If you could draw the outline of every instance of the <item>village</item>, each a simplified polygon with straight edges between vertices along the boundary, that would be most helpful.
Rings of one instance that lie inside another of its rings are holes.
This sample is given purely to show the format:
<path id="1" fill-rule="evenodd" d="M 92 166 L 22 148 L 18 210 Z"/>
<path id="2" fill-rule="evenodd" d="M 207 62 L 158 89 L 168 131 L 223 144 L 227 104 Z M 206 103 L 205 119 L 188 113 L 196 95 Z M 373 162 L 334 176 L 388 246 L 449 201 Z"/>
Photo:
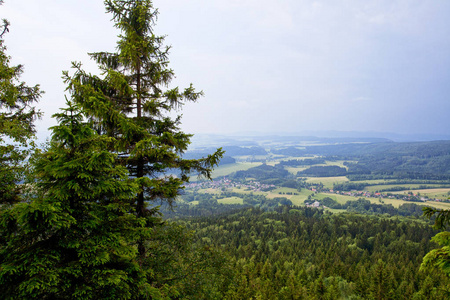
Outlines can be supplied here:
<path id="1" fill-rule="evenodd" d="M 241 189 L 253 192 L 266 192 L 277 188 L 277 186 L 270 184 L 265 184 L 254 180 L 246 181 L 239 181 L 225 177 L 223 178 L 217 179 L 210 181 L 202 181 L 189 183 L 185 185 L 186 189 L 194 190 L 207 189 L 212 189 L 224 191 L 231 189 Z M 388 192 L 384 193 L 367 191 L 341 191 L 323 188 L 319 185 L 308 185 L 310 186 L 304 187 L 314 193 L 321 193 L 334 194 L 360 198 L 395 199 L 414 202 L 421 202 L 432 201 L 441 202 L 446 200 L 434 198 L 429 198 L 418 193 L 410 192 L 403 194 L 396 194 Z M 288 193 L 280 192 L 278 193 L 289 195 L 294 193 L 286 192 Z"/>
<path id="2" fill-rule="evenodd" d="M 221 190 L 237 188 L 240 189 L 244 189 L 256 192 L 262 192 L 271 190 L 276 188 L 276 186 L 272 184 L 263 184 L 257 181 L 246 181 L 245 183 L 227 178 L 222 178 L 215 180 L 189 183 L 185 185 L 185 188 L 190 189 L 196 190 L 201 189 L 216 189 Z"/>

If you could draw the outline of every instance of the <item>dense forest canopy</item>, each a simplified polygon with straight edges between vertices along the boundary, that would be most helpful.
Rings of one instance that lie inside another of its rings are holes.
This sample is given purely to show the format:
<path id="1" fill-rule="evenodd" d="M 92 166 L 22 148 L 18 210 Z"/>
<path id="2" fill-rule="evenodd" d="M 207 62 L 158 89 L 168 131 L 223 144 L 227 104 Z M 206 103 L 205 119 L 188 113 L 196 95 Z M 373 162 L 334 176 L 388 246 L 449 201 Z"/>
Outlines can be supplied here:
<path id="1" fill-rule="evenodd" d="M 195 229 L 203 244 L 214 245 L 226 249 L 231 258 L 232 281 L 222 292 L 223 299 L 373 299 L 448 299 L 449 278 L 439 272 L 418 272 L 423 256 L 434 247 L 429 239 L 436 233 L 427 223 L 416 221 L 407 221 L 401 218 L 373 217 L 351 214 L 328 215 L 317 209 L 284 206 L 270 212 L 259 209 L 248 209 L 220 216 L 186 221 L 187 227 Z"/>

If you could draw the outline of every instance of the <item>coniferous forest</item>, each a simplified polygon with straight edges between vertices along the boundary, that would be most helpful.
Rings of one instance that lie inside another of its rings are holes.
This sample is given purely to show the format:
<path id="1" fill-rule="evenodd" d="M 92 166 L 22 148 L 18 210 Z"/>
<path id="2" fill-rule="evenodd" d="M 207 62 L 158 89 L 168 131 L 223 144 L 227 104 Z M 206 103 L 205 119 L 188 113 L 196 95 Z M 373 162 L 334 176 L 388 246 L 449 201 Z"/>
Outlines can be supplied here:
<path id="1" fill-rule="evenodd" d="M 119 33 L 115 52 L 97 52 L 89 54 L 100 70 L 100 75 L 88 73 L 80 62 L 73 62 L 71 70 L 63 71 L 63 80 L 66 86 L 66 106 L 54 115 L 58 125 L 51 128 L 51 139 L 43 146 L 35 145 L 36 122 L 43 114 L 34 107 L 38 101 L 45 101 L 45 95 L 38 85 L 30 86 L 21 80 L 23 65 L 13 65 L 7 51 L 7 35 L 14 28 L 4 19 L 0 34 L 0 299 L 450 299 L 450 233 L 445 230 L 450 221 L 449 211 L 431 207 L 422 208 L 409 202 L 398 207 L 376 204 L 363 199 L 342 204 L 331 198 L 309 199 L 304 206 L 296 206 L 286 197 L 269 198 L 263 195 L 246 194 L 241 204 L 219 205 L 217 195 L 183 193 L 191 177 L 210 180 L 224 153 L 220 147 L 200 156 L 186 153 L 193 136 L 182 131 L 179 110 L 185 103 L 198 101 L 204 94 L 190 85 L 184 88 L 169 87 L 176 73 L 169 67 L 169 46 L 153 30 L 158 13 L 151 0 L 104 0 L 105 7 Z M 306 181 L 294 178 L 284 167 L 309 166 L 298 175 L 343 176 L 351 171 L 358 176 L 394 176 L 374 166 L 391 167 L 384 155 L 377 154 L 345 166 L 313 166 L 327 163 L 323 156 L 306 160 L 285 160 L 274 166 L 263 165 L 234 173 L 234 179 L 245 181 L 248 176 L 265 181 L 271 190 L 277 185 L 299 192 L 306 187 Z M 448 152 L 423 170 L 427 174 L 439 168 L 432 180 L 447 180 L 447 170 L 440 161 L 447 163 Z M 258 155 L 268 154 L 265 149 L 232 147 L 223 163 L 235 163 L 232 153 Z M 395 165 L 401 178 L 426 180 L 411 171 L 414 165 L 408 151 L 408 163 Z M 328 208 L 345 211 L 335 211 L 309 207 L 313 200 Z M 341 188 L 364 187 L 365 183 L 344 183 Z M 238 193 L 224 191 L 221 197 L 238 198 Z M 316 151 L 332 151 L 325 147 Z M 191 204 L 201 198 L 197 206 Z"/>

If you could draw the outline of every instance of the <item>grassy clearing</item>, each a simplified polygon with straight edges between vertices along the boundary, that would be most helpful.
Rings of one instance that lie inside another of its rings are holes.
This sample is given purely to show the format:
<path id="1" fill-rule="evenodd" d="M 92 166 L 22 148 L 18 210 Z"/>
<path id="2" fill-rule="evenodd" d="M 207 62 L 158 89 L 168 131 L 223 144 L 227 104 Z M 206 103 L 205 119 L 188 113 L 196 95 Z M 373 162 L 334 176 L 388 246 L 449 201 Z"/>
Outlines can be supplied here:
<path id="1" fill-rule="evenodd" d="M 317 194 L 313 196 L 313 198 L 321 200 L 322 199 L 328 197 L 335 200 L 339 203 L 341 204 L 345 204 L 348 201 L 355 201 L 359 199 L 359 197 L 356 197 L 344 195 L 335 194 L 321 193 L 317 193 Z"/>
<path id="2" fill-rule="evenodd" d="M 277 188 L 271 191 L 271 193 L 277 193 L 275 194 L 282 193 L 299 193 L 297 189 L 284 187 L 279 187 L 281 188 Z"/>
<path id="3" fill-rule="evenodd" d="M 398 193 L 402 193 L 411 189 L 414 189 L 419 188 L 425 184 L 391 184 L 393 185 L 378 185 L 366 186 L 365 190 L 373 192 L 396 187 L 402 187 L 405 189 L 402 191 L 395 191 Z M 427 186 L 434 187 L 438 187 L 442 185 L 438 184 L 426 184 Z M 419 190 L 415 190 L 413 192 L 415 193 Z"/>
<path id="4" fill-rule="evenodd" d="M 340 204 L 344 204 L 348 201 L 355 201 L 361 198 L 362 197 L 356 197 L 352 196 L 335 194 L 323 193 L 318 193 L 313 197 L 320 200 L 326 197 L 328 197 L 335 200 Z M 377 204 L 391 204 L 395 207 L 397 208 L 401 205 L 405 203 L 413 203 L 408 201 L 393 199 L 388 199 L 386 198 L 381 200 L 385 203 L 380 202 L 378 198 L 374 198 L 369 197 L 364 199 L 368 200 L 372 203 Z"/>
<path id="5" fill-rule="evenodd" d="M 308 196 L 312 194 L 312 192 L 306 189 L 302 189 L 299 193 L 296 189 L 286 188 L 279 188 L 277 189 L 272 191 L 268 193 L 267 193 L 266 197 L 270 199 L 272 199 L 278 197 L 284 197 L 290 200 L 293 204 L 294 205 L 303 205 L 305 200 L 309 197 Z M 281 194 L 279 194 L 283 192 L 285 193 L 288 192 L 292 192 L 292 195 Z M 298 193 L 295 196 L 294 193 Z"/>
<path id="6" fill-rule="evenodd" d="M 306 181 L 306 182 L 315 184 L 322 183 L 326 189 L 327 188 L 331 189 L 333 188 L 333 184 L 338 183 L 347 182 L 349 181 L 347 177 L 343 176 L 339 176 L 335 177 L 308 177 Z"/>
<path id="7" fill-rule="evenodd" d="M 300 192 L 295 189 L 282 188 L 284 189 L 279 189 L 272 191 L 275 192 L 276 190 L 276 193 L 272 193 L 268 195 L 267 194 L 267 198 L 284 197 L 288 198 L 292 203 L 294 205 L 304 205 L 305 200 L 308 199 L 309 194 L 310 195 L 314 193 L 306 189 L 302 189 Z M 286 191 L 294 193 L 298 193 L 295 195 L 278 194 L 278 192 L 286 192 Z"/>
<path id="8" fill-rule="evenodd" d="M 344 165 L 345 160 L 340 160 L 336 161 L 326 161 L 326 165 L 329 166 L 337 166 L 348 169 L 349 168 Z"/>
<path id="9" fill-rule="evenodd" d="M 251 194 L 251 193 L 255 195 L 265 195 L 268 193 L 266 192 L 257 192 L 250 189 L 238 188 L 234 188 L 229 191 L 245 195 L 246 194 Z"/>
<path id="10" fill-rule="evenodd" d="M 369 180 L 353 181 L 350 182 L 354 183 L 367 183 L 369 185 L 385 184 L 386 183 L 398 181 L 397 179 L 375 179 L 373 180 Z"/>
<path id="11" fill-rule="evenodd" d="M 286 170 L 292 174 L 295 175 L 300 171 L 302 171 L 308 168 L 309 167 L 285 167 L 285 171 Z"/>
<path id="12" fill-rule="evenodd" d="M 419 202 L 414 202 L 406 201 L 399 199 L 390 199 L 386 198 L 382 199 L 381 198 L 382 202 L 379 202 L 379 200 L 375 198 L 365 198 L 373 203 L 378 204 L 383 204 L 388 205 L 390 204 L 396 208 L 398 208 L 400 205 L 408 203 L 413 203 L 419 205 L 425 205 L 425 203 Z"/>
<path id="13" fill-rule="evenodd" d="M 238 197 L 230 197 L 226 198 L 220 199 L 219 198 L 218 203 L 225 204 L 243 204 L 243 199 Z"/>
<path id="14" fill-rule="evenodd" d="M 401 204 L 408 203 L 413 203 L 417 205 L 426 206 L 430 206 L 435 208 L 446 209 L 450 209 L 450 203 L 445 203 L 432 201 L 422 202 L 413 202 L 400 200 L 394 199 L 382 199 L 384 202 L 384 204 L 391 204 L 395 207 L 398 208 Z"/>
<path id="15" fill-rule="evenodd" d="M 435 208 L 442 209 L 450 210 L 450 203 L 436 202 L 432 201 L 428 201 L 423 205 L 431 206 Z"/>
<path id="16" fill-rule="evenodd" d="M 450 203 L 437 202 L 433 201 L 421 202 L 416 202 L 406 201 L 399 199 L 393 199 L 385 198 L 381 199 L 382 203 L 378 198 L 367 197 L 369 198 L 364 198 L 374 204 L 383 204 L 387 205 L 390 204 L 396 208 L 403 204 L 409 203 L 413 203 L 418 205 L 429 206 L 442 209 L 450 209 Z M 348 201 L 354 201 L 359 199 L 361 197 L 355 197 L 344 195 L 333 194 L 323 193 L 318 193 L 313 198 L 320 199 L 318 200 L 328 197 L 335 200 L 340 204 L 344 204 Z"/>
<path id="17" fill-rule="evenodd" d="M 429 189 L 413 190 L 409 190 L 394 192 L 391 193 L 394 194 L 405 194 L 409 192 L 411 192 L 415 194 L 419 193 L 423 196 L 427 196 L 430 198 L 444 199 L 448 199 L 450 196 L 448 193 L 450 192 L 450 188 L 438 188 L 436 189 Z"/>

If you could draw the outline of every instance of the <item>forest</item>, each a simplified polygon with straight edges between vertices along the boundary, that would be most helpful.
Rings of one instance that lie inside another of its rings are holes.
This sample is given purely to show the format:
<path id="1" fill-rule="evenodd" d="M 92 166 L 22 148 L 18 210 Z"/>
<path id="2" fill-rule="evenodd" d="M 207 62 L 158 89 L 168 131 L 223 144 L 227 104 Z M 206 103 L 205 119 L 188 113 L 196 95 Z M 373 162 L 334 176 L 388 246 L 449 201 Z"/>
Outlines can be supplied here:
<path id="1" fill-rule="evenodd" d="M 349 214 L 325 214 L 320 210 L 312 208 L 285 206 L 271 211 L 252 208 L 215 217 L 187 220 L 185 224 L 196 231 L 203 244 L 216 246 L 225 250 L 231 258 L 229 263 L 234 275 L 231 282 L 219 281 L 226 283 L 226 288 L 222 293 L 223 299 L 448 299 L 449 278 L 442 273 L 423 270 L 419 271 L 423 256 L 435 246 L 429 240 L 436 232 L 425 222 L 415 219 L 409 220 L 398 218 Z"/>
<path id="2" fill-rule="evenodd" d="M 0 292 L 1 299 L 448 299 L 450 295 L 450 233 L 446 230 L 450 222 L 449 197 L 450 141 L 419 143 L 396 143 L 381 139 L 325 139 L 305 138 L 312 145 L 294 146 L 280 137 L 272 139 L 283 146 L 272 147 L 249 143 L 192 149 L 192 135 L 182 131 L 179 110 L 184 104 L 199 101 L 204 94 L 191 84 L 184 88 L 170 86 L 176 74 L 169 66 L 169 45 L 153 30 L 159 13 L 150 0 L 104 0 L 105 9 L 118 33 L 115 52 L 94 52 L 88 54 L 101 72 L 93 74 L 85 70 L 82 62 L 73 62 L 70 70 L 63 71 L 66 106 L 53 116 L 58 123 L 51 128 L 51 138 L 42 146 L 36 144 L 36 122 L 42 115 L 35 105 L 46 98 L 39 85 L 30 86 L 22 80 L 24 66 L 13 64 L 7 50 L 7 36 L 13 26 L 5 19 L 0 28 Z"/>

